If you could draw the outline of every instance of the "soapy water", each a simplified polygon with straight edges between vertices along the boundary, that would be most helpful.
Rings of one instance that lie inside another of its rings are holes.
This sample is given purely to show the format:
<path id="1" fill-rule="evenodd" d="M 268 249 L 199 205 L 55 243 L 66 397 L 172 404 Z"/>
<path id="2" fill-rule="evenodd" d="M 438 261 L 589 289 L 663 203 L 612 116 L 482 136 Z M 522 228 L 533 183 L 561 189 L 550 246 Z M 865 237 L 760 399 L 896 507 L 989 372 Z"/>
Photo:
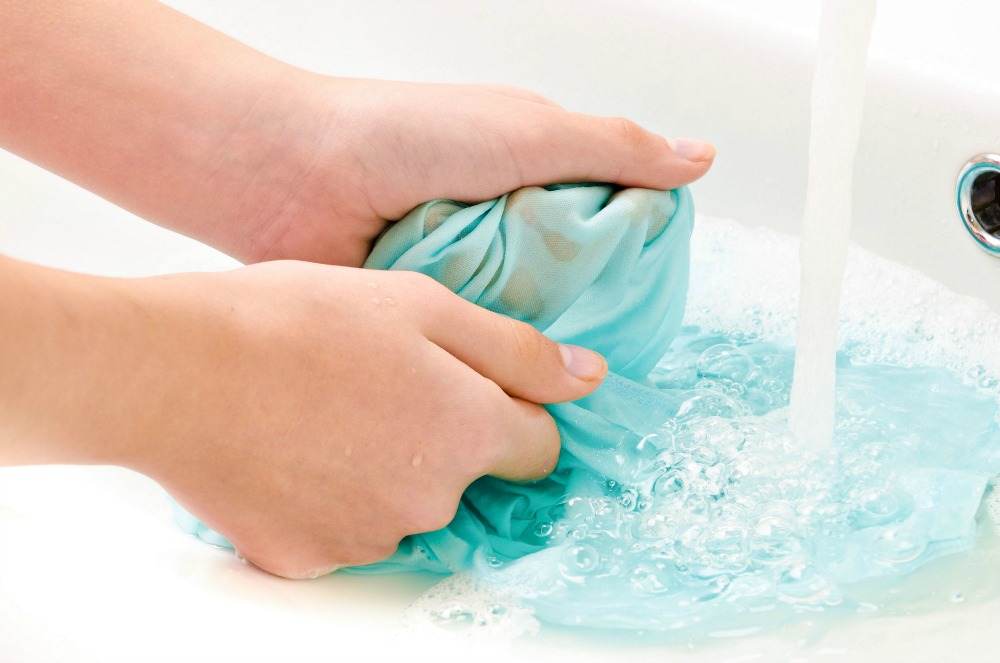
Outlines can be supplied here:
<path id="1" fill-rule="evenodd" d="M 678 401 L 677 416 L 648 431 L 639 431 L 616 450 L 630 465 L 629 480 L 618 482 L 594 475 L 575 477 L 567 498 L 537 513 L 533 533 L 545 550 L 507 564 L 488 559 L 471 575 L 459 575 L 436 587 L 414 605 L 407 619 L 509 636 L 537 628 L 537 622 L 652 631 L 749 633 L 810 615 L 864 613 L 889 609 L 893 599 L 871 592 L 872 581 L 899 581 L 936 558 L 971 548 L 977 535 L 976 515 L 986 495 L 986 511 L 1000 528 L 1000 500 L 990 493 L 990 482 L 1000 471 L 1000 343 L 1000 318 L 980 302 L 955 296 L 919 274 L 856 249 L 849 258 L 842 311 L 835 429 L 828 449 L 803 448 L 787 428 L 793 352 L 797 241 L 776 233 L 748 229 L 728 221 L 700 218 L 693 243 L 692 287 L 685 327 L 650 378 Z M 954 588 L 950 602 L 962 602 L 969 588 Z"/>

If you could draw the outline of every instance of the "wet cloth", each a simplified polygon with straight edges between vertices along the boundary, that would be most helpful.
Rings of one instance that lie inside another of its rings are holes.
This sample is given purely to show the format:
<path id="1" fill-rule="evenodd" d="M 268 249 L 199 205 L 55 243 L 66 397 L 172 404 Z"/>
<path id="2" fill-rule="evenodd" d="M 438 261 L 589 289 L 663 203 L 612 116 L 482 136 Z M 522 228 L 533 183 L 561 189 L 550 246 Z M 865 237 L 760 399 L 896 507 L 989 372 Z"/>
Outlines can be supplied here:
<path id="1" fill-rule="evenodd" d="M 545 188 L 529 187 L 471 207 L 440 199 L 420 206 L 388 230 L 375 247 L 365 267 L 417 271 L 427 274 L 467 300 L 498 313 L 527 322 L 553 340 L 594 349 L 607 359 L 610 370 L 625 380 L 612 379 L 594 395 L 576 402 L 546 406 L 559 427 L 563 446 L 558 466 L 549 478 L 523 485 L 486 476 L 468 487 L 453 523 L 438 532 L 409 537 L 390 560 L 367 568 L 374 571 L 400 567 L 450 571 L 471 567 L 477 556 L 495 563 L 519 558 L 543 548 L 545 542 L 532 532 L 539 513 L 561 502 L 577 470 L 610 478 L 625 474 L 625 465 L 615 460 L 613 451 L 621 437 L 634 435 L 636 417 L 662 424 L 664 413 L 637 403 L 630 381 L 642 382 L 663 356 L 680 327 L 685 304 L 694 206 L 687 188 L 666 192 L 588 184 Z"/>
<path id="2" fill-rule="evenodd" d="M 419 271 L 432 277 L 467 300 L 498 313 L 527 322 L 552 339 L 593 349 L 604 355 L 614 376 L 594 395 L 573 403 L 546 406 L 556 421 L 564 444 L 558 465 L 550 477 L 533 483 L 516 483 L 485 476 L 467 489 L 452 524 L 439 531 L 406 538 L 392 559 L 354 571 L 413 569 L 447 572 L 470 567 L 476 559 L 506 561 L 537 551 L 546 544 L 530 531 L 539 513 L 563 500 L 574 473 L 581 468 L 610 478 L 624 472 L 623 463 L 610 452 L 622 436 L 634 435 L 635 417 L 661 422 L 667 414 L 659 407 L 639 408 L 634 384 L 645 380 L 679 330 L 685 305 L 694 210 L 689 190 L 657 191 L 592 184 L 524 188 L 476 206 L 438 199 L 417 207 L 380 237 L 364 266 L 369 268 Z M 176 517 L 184 529 L 215 545 L 228 545 L 225 540 L 178 508 Z"/>

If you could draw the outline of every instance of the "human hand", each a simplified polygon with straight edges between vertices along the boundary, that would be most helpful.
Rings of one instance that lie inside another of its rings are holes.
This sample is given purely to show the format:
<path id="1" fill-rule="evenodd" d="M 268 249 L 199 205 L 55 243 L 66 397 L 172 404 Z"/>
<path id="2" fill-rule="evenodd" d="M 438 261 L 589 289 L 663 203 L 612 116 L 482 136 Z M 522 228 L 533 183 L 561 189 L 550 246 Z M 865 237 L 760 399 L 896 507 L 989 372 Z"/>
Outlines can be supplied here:
<path id="1" fill-rule="evenodd" d="M 476 203 L 524 186 L 583 181 L 613 182 L 627 186 L 670 189 L 690 183 L 708 171 L 716 150 L 701 141 L 664 139 L 623 118 L 589 116 L 566 111 L 539 95 L 506 86 L 422 84 L 309 76 L 300 86 L 303 99 L 297 110 L 312 109 L 298 127 L 317 126 L 310 139 L 317 147 L 307 168 L 291 166 L 288 172 L 299 171 L 297 185 L 269 189 L 278 199 L 268 199 L 266 189 L 256 191 L 257 228 L 248 232 L 254 243 L 237 256 L 246 261 L 288 258 L 360 266 L 387 222 L 400 218 L 418 204 L 437 197 Z M 302 147 L 286 144 L 290 165 Z"/>
<path id="2" fill-rule="evenodd" d="M 671 143 L 621 118 L 600 118 L 569 112 L 530 92 L 499 86 L 417 84 L 329 77 L 306 72 L 272 59 L 153 0 L 0 0 L 6 12 L 0 27 L 0 98 L 18 102 L 0 104 L 0 145 L 15 152 L 156 223 L 204 241 L 245 262 L 284 258 L 359 266 L 387 222 L 399 218 L 416 205 L 439 197 L 478 202 L 524 186 L 589 180 L 664 189 L 687 184 L 707 172 L 715 152 L 713 146 L 687 141 Z"/>
<path id="3" fill-rule="evenodd" d="M 247 560 L 273 573 L 294 578 L 318 575 L 338 566 L 376 562 L 392 554 L 403 536 L 442 528 L 454 517 L 461 494 L 474 479 L 487 474 L 513 480 L 540 479 L 556 466 L 560 441 L 553 420 L 538 404 L 580 398 L 598 387 L 607 365 L 593 352 L 559 346 L 525 324 L 471 305 L 425 276 L 406 272 L 382 272 L 290 262 L 274 262 L 216 275 L 184 275 L 129 283 L 130 294 L 151 317 L 141 337 L 148 356 L 143 368 L 160 395 L 154 412 L 139 402 L 134 407 L 151 415 L 124 450 L 123 464 L 153 477 L 194 515 L 227 538 Z M 574 360 L 567 370 L 563 352 Z"/>

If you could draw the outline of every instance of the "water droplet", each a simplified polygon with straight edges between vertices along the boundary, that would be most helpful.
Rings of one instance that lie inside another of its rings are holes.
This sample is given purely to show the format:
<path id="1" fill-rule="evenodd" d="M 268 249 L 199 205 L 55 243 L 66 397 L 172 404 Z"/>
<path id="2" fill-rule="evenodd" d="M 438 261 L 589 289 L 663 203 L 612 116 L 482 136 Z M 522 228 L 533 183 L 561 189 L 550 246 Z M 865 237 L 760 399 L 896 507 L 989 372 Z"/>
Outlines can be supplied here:
<path id="1" fill-rule="evenodd" d="M 345 447 L 344 451 L 344 455 L 347 457 L 351 457 L 353 452 L 353 449 L 351 445 L 349 445 Z"/>
<path id="2" fill-rule="evenodd" d="M 388 306 L 393 307 L 397 305 L 397 301 L 395 299 L 386 297 L 388 298 L 385 298 L 385 302 Z"/>
<path id="3" fill-rule="evenodd" d="M 313 570 L 315 571 L 310 572 L 309 577 L 311 579 L 315 579 L 319 577 L 321 573 L 317 570 Z"/>
<path id="4" fill-rule="evenodd" d="M 371 302 L 377 306 L 381 304 L 381 300 L 380 299 L 376 297 L 377 298 L 372 298 Z"/>
<path id="5" fill-rule="evenodd" d="M 964 601 L 965 597 L 963 592 L 959 591 L 953 591 L 949 597 L 950 602 L 955 603 L 959 603 Z"/>
<path id="6" fill-rule="evenodd" d="M 414 468 L 420 467 L 423 462 L 423 458 L 422 454 L 418 454 L 414 455 L 412 459 L 411 464 Z"/>
<path id="7" fill-rule="evenodd" d="M 366 284 L 369 288 L 374 289 L 378 288 L 378 284 L 372 281 L 370 281 Z"/>

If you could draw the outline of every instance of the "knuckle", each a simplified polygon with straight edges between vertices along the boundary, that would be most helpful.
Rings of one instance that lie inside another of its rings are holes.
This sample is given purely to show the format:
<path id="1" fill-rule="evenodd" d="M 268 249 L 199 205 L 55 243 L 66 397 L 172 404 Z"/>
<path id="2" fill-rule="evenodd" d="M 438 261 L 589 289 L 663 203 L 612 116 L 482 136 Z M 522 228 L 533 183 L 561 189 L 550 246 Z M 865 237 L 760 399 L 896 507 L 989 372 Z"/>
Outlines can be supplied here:
<path id="1" fill-rule="evenodd" d="M 517 358 L 521 361 L 530 364 L 545 359 L 550 350 L 551 342 L 535 329 L 526 323 L 512 319 L 507 319 Z"/>
<path id="2" fill-rule="evenodd" d="M 628 148 L 635 148 L 643 146 L 646 141 L 646 132 L 636 122 L 624 117 L 613 117 L 608 120 L 611 125 L 612 132 L 621 143 Z"/>

